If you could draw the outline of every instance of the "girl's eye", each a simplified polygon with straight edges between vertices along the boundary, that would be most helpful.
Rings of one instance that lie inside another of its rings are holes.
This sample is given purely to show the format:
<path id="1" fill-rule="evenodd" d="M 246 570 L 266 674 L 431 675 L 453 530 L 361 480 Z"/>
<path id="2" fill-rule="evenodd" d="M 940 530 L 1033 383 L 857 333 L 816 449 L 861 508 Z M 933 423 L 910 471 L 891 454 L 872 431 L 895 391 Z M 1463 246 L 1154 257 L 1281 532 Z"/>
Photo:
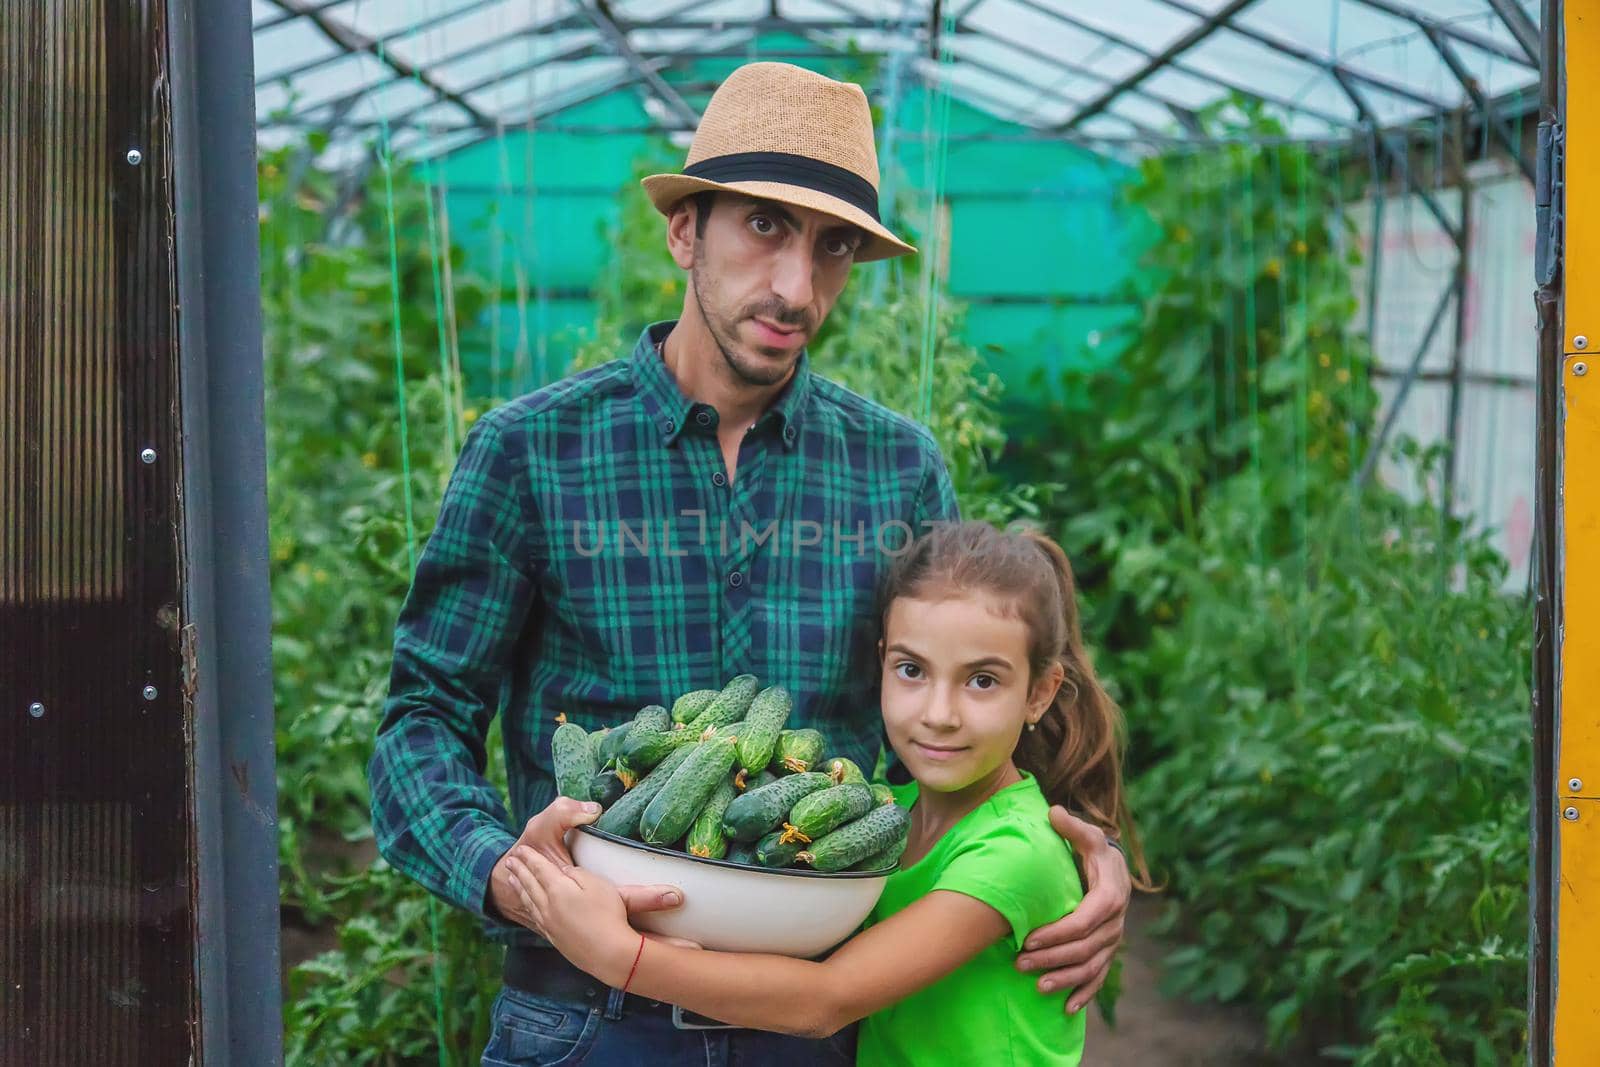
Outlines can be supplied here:
<path id="1" fill-rule="evenodd" d="M 994 676 L 987 674 L 977 674 L 970 681 L 981 690 L 987 690 L 992 688 L 998 684 L 998 680 Z"/>
<path id="2" fill-rule="evenodd" d="M 908 661 L 904 661 L 896 665 L 895 670 L 898 677 L 910 679 L 916 677 L 920 672 L 920 668 L 915 664 Z M 912 673 L 907 674 L 908 671 Z"/>

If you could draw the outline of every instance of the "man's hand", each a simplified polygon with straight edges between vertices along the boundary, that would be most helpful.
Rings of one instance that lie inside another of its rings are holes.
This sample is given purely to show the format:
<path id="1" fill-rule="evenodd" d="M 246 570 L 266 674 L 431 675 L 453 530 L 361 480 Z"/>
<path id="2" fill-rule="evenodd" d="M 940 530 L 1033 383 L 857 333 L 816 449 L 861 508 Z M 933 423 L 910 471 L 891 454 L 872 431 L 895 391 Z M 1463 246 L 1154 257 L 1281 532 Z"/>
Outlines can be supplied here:
<path id="1" fill-rule="evenodd" d="M 546 857 L 559 869 L 574 865 L 565 843 L 565 836 L 571 828 L 593 822 L 601 813 L 600 805 L 559 797 L 529 821 L 513 849 L 498 860 L 491 874 L 488 893 L 490 910 L 506 920 L 541 933 L 510 876 L 509 858 L 517 848 L 527 847 Z M 661 910 L 681 906 L 682 896 L 676 887 L 668 885 L 616 886 L 629 914 Z"/>
<path id="2" fill-rule="evenodd" d="M 1043 971 L 1038 984 L 1041 993 L 1070 988 L 1075 990 L 1064 1008 L 1071 1015 L 1087 1005 L 1106 979 L 1116 951 L 1123 939 L 1125 917 L 1133 885 L 1122 853 L 1110 845 L 1102 828 L 1074 817 L 1059 805 L 1050 807 L 1049 815 L 1052 826 L 1082 859 L 1087 884 L 1085 895 L 1077 908 L 1067 916 L 1030 933 L 1016 964 L 1023 971 Z"/>

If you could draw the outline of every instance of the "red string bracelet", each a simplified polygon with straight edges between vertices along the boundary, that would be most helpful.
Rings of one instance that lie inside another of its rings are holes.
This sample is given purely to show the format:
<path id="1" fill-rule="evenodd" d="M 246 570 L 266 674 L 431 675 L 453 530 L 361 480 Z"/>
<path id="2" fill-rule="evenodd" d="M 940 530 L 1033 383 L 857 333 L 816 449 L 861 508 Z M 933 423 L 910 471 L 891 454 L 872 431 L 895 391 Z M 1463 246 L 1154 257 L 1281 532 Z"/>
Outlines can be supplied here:
<path id="1" fill-rule="evenodd" d="M 645 941 L 645 935 L 641 932 L 640 944 L 637 952 L 636 957 L 627 979 L 621 991 L 626 994 L 637 969 L 638 964 L 641 957 Z"/>

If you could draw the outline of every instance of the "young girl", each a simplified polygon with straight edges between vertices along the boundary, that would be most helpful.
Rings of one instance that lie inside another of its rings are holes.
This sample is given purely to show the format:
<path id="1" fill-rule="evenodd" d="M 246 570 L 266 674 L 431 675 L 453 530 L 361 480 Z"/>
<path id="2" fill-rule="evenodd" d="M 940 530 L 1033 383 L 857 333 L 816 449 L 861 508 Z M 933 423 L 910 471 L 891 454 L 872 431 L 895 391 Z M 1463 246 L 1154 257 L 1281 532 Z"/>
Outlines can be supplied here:
<path id="1" fill-rule="evenodd" d="M 1120 791 L 1118 711 L 1097 680 L 1081 641 L 1071 569 L 1061 547 L 1035 532 L 1001 533 L 985 523 L 942 525 L 915 543 L 891 565 L 880 600 L 882 711 L 887 738 L 914 781 L 894 791 L 911 816 L 908 846 L 862 931 L 820 962 L 778 956 L 704 951 L 643 938 L 629 926 L 621 898 L 605 879 L 520 848 L 511 868 L 518 889 L 546 936 L 573 963 L 609 985 L 740 1026 L 821 1038 L 861 1019 L 857 1064 L 1075 1065 L 1084 1051 L 1084 1014 L 1062 1015 L 1066 989 L 1043 995 L 1013 961 L 1027 933 L 1073 909 L 1083 894 L 1068 848 L 1047 821 L 1049 803 L 1069 803 L 1102 825 L 1121 828 L 1137 860 L 1137 845 Z"/>

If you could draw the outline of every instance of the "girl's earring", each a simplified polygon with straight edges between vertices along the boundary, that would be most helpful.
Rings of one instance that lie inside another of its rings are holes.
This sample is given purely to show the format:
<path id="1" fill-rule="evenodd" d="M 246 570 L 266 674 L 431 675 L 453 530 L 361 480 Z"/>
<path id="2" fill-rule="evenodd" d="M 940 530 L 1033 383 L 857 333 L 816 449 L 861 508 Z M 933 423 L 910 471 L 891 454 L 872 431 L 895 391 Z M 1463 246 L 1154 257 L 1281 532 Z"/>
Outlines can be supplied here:
<path id="1" fill-rule="evenodd" d="M 1037 728 L 1037 722 L 1028 722 L 1026 728 L 1030 732 L 1034 732 Z"/>

